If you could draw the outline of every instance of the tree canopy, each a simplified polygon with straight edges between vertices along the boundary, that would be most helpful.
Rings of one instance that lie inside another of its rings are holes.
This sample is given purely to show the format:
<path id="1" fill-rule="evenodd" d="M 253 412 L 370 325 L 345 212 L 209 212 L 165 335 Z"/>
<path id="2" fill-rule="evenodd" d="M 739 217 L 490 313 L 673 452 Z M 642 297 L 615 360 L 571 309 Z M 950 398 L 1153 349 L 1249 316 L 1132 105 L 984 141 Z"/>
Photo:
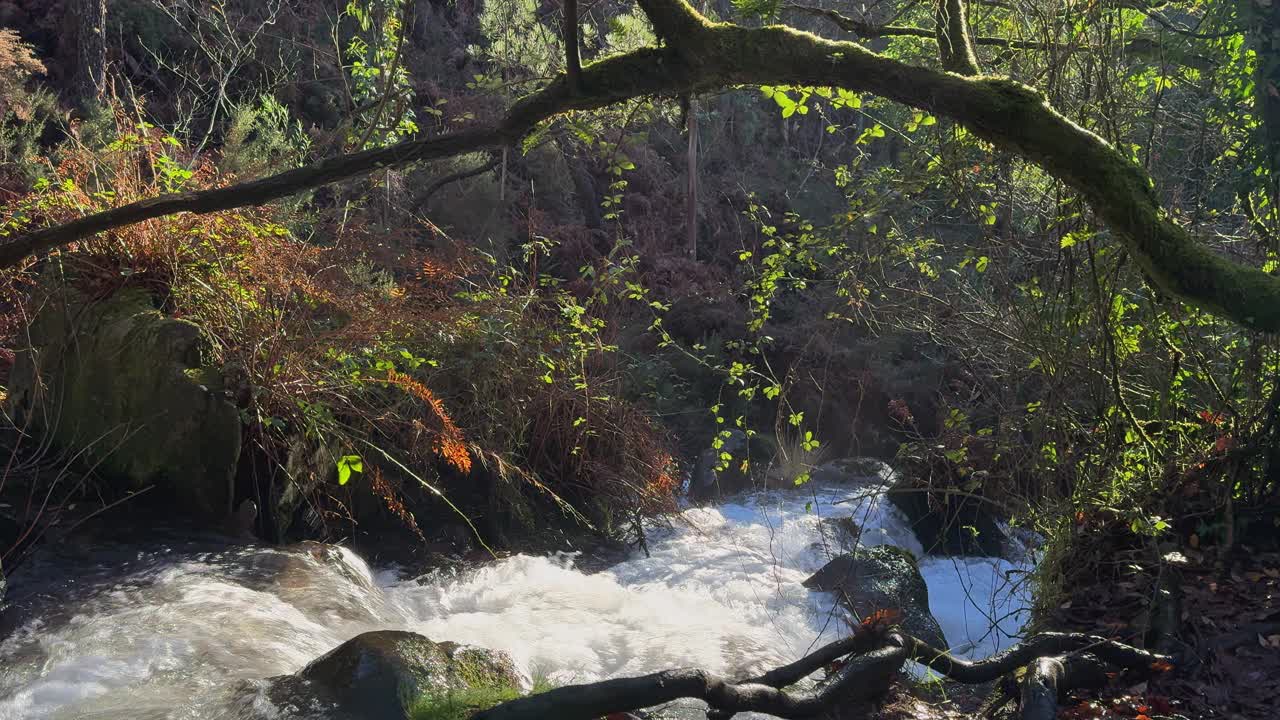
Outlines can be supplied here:
<path id="1" fill-rule="evenodd" d="M 1095 134 L 1066 119 L 1035 89 L 1007 78 L 980 75 L 962 1 L 945 0 L 938 2 L 936 35 L 943 70 L 911 65 L 876 53 L 853 41 L 832 41 L 782 25 L 751 27 L 710 21 L 683 0 L 637 0 L 659 39 L 658 45 L 609 56 L 562 75 L 514 104 L 499 123 L 331 158 L 303 168 L 223 188 L 147 199 L 15 238 L 0 247 L 0 265 L 12 266 L 26 257 L 113 228 L 177 212 L 206 212 L 262 204 L 314 187 L 374 171 L 514 143 L 548 119 L 570 111 L 596 109 L 641 96 L 684 95 L 744 85 L 826 86 L 873 93 L 956 121 L 982 139 L 1038 165 L 1079 191 L 1116 233 L 1153 282 L 1163 291 L 1256 330 L 1280 330 L 1280 278 L 1216 254 L 1199 242 L 1162 209 L 1151 178 L 1142 167 Z"/>

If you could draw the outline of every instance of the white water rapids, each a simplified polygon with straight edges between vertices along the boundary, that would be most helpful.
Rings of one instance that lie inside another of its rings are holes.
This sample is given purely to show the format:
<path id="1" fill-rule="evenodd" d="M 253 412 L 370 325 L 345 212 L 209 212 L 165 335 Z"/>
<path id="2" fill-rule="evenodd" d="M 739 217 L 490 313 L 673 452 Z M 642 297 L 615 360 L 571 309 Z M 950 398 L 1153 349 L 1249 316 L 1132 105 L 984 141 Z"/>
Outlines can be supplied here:
<path id="1" fill-rule="evenodd" d="M 863 545 L 895 544 L 920 554 L 920 545 L 896 510 L 879 499 L 833 504 L 866 493 L 866 488 L 842 486 L 754 494 L 719 506 L 685 510 L 671 528 L 651 532 L 649 558 L 639 554 L 604 571 L 588 575 L 575 569 L 572 558 L 515 556 L 467 573 L 405 579 L 392 569 L 375 571 L 349 550 L 328 563 L 296 548 L 241 547 L 209 552 L 177 546 L 118 551 L 81 576 L 61 578 L 60 591 L 39 598 L 39 608 L 0 642 L 0 719 L 34 718 L 272 718 L 275 711 L 260 694 L 247 699 L 240 681 L 290 673 L 344 641 L 366 630 L 394 628 L 510 652 L 524 673 L 561 683 L 633 675 L 689 665 L 735 676 L 786 663 L 847 631 L 829 594 L 808 591 L 800 584 L 834 553 L 819 518 L 851 515 L 863 528 Z M 952 647 L 971 657 L 983 657 L 1008 644 L 1025 620 L 1025 565 L 998 559 L 924 557 L 920 565 L 929 587 L 930 605 Z M 50 572 L 35 562 L 29 572 Z"/>

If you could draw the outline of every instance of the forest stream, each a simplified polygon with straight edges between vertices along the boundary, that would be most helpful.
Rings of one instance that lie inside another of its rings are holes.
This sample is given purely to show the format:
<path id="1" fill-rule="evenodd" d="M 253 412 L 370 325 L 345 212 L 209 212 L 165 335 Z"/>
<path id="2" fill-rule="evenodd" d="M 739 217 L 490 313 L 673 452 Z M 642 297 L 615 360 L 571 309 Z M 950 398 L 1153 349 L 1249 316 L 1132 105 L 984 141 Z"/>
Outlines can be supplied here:
<path id="1" fill-rule="evenodd" d="M 749 673 L 786 663 L 849 630 L 830 593 L 808 591 L 800 584 L 834 552 L 822 518 L 853 515 L 865 545 L 893 544 L 919 554 L 922 548 L 899 511 L 866 487 L 814 486 L 740 496 L 717 506 L 686 509 L 665 526 L 650 529 L 648 556 L 641 552 L 594 574 L 576 568 L 574 556 L 540 557 L 517 555 L 465 571 L 406 577 L 395 567 L 374 568 L 348 549 L 317 554 L 314 547 L 220 546 L 187 541 L 164 545 L 95 545 L 89 553 L 50 549 L 12 578 L 13 626 L 0 648 L 0 718 L 259 718 L 291 716 L 265 698 L 263 678 L 291 673 L 345 640 L 367 630 L 393 628 L 509 652 L 524 675 L 566 684 L 692 665 L 727 674 Z M 919 567 L 929 587 L 929 604 L 953 650 L 963 657 L 984 657 L 1009 644 L 1026 619 L 1028 560 L 924 556 Z"/>

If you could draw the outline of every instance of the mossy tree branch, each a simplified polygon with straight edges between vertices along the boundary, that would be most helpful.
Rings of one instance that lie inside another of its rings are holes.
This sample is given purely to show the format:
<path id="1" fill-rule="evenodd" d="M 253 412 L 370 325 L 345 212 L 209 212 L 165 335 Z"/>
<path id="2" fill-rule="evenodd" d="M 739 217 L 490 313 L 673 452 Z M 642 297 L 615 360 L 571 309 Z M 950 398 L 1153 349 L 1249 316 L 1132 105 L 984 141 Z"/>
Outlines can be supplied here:
<path id="1" fill-rule="evenodd" d="M 741 85 L 829 85 L 874 94 L 957 121 L 983 140 L 1035 163 L 1081 193 L 1157 286 L 1174 296 L 1259 331 L 1280 332 L 1280 279 L 1218 255 L 1192 237 L 1163 210 L 1148 173 L 1105 141 L 1057 112 L 1038 91 L 1007 78 L 962 75 L 910 65 L 876 54 L 853 42 L 828 40 L 781 25 L 752 28 L 707 21 L 682 0 L 638 0 L 664 41 L 663 47 L 642 49 L 583 66 L 579 92 L 573 92 L 565 75 L 516 103 L 500 123 L 325 160 L 311 166 L 228 187 L 151 198 L 18 237 L 0 246 L 0 267 L 16 265 L 26 257 L 118 227 L 178 212 L 210 212 L 260 204 L 311 188 L 388 167 L 457 155 L 516 141 L 544 120 L 566 111 L 595 109 L 636 97 L 714 91 Z"/>

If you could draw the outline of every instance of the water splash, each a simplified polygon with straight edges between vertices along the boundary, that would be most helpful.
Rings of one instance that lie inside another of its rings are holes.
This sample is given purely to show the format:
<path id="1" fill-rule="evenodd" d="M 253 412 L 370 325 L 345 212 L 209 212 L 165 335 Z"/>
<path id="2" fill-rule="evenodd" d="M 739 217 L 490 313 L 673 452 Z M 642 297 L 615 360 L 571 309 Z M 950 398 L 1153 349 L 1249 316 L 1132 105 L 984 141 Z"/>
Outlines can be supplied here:
<path id="1" fill-rule="evenodd" d="M 847 631 L 830 595 L 806 591 L 800 584 L 835 551 L 821 518 L 853 513 L 865 544 L 895 544 L 920 553 L 919 543 L 895 509 L 860 488 L 844 486 L 756 494 L 713 508 L 689 509 L 649 537 L 651 557 L 638 556 L 597 574 L 575 570 L 572 557 L 513 557 L 472 572 L 405 579 L 386 569 L 375 573 L 354 553 L 307 545 L 291 548 L 242 548 L 215 552 L 179 546 L 159 551 L 112 550 L 130 561 L 113 578 L 72 596 L 53 595 L 0 646 L 0 718 L 269 718 L 275 711 L 259 694 L 245 694 L 243 682 L 291 672 L 352 636 L 369 629 L 396 628 L 507 651 L 526 674 L 562 682 L 587 681 L 691 665 L 726 674 L 751 673 L 789 661 Z M 952 645 L 971 657 L 991 654 L 1023 625 L 1025 598 L 1011 582 L 1025 568 L 999 559 L 925 558 L 920 567 L 930 587 L 930 605 Z M 77 567 L 58 568 L 70 583 Z"/>

